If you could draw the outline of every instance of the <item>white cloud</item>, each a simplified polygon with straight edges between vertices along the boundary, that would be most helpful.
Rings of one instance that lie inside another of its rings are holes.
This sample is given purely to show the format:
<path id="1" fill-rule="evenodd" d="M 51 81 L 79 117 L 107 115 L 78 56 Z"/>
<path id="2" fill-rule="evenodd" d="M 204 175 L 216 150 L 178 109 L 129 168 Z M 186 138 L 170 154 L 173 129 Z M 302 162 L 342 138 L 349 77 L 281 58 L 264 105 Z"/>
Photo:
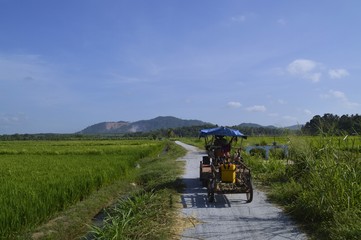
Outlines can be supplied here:
<path id="1" fill-rule="evenodd" d="M 244 15 L 239 15 L 235 16 L 232 16 L 231 19 L 233 22 L 242 22 L 246 21 L 246 16 Z"/>
<path id="2" fill-rule="evenodd" d="M 330 69 L 329 72 L 328 72 L 331 79 L 337 79 L 349 76 L 349 72 L 347 70 L 343 69 Z"/>
<path id="3" fill-rule="evenodd" d="M 256 105 L 248 107 L 245 109 L 250 112 L 264 112 L 266 111 L 266 107 L 262 105 Z"/>
<path id="4" fill-rule="evenodd" d="M 330 91 L 326 94 L 322 94 L 321 97 L 321 98 L 326 99 L 335 99 L 341 103 L 344 107 L 348 108 L 352 108 L 356 107 L 360 105 L 359 103 L 349 101 L 349 100 L 345 93 L 340 91 L 334 90 L 328 90 Z"/>
<path id="5" fill-rule="evenodd" d="M 329 92 L 332 97 L 342 100 L 346 100 L 347 99 L 344 93 L 340 91 L 334 90 L 330 90 Z"/>
<path id="6" fill-rule="evenodd" d="M 231 101 L 227 103 L 228 106 L 232 108 L 239 108 L 243 105 L 239 102 Z"/>
<path id="7" fill-rule="evenodd" d="M 291 63 L 288 66 L 287 70 L 292 74 L 297 75 L 301 75 L 306 74 L 310 72 L 316 68 L 317 64 L 317 63 L 311 60 L 303 59 L 298 59 L 296 60 L 295 60 Z"/>
<path id="8" fill-rule="evenodd" d="M 334 79 L 338 79 L 346 77 L 350 75 L 348 71 L 347 70 L 342 68 L 328 69 L 328 71 L 322 63 L 319 63 L 312 60 L 306 59 L 296 59 L 287 66 L 287 72 L 292 75 L 296 77 L 302 78 L 310 80 L 315 83 L 320 81 L 322 76 L 328 74 L 329 78 Z"/>
<path id="9" fill-rule="evenodd" d="M 312 60 L 304 59 L 297 59 L 290 63 L 287 68 L 287 71 L 292 75 L 310 80 L 313 82 L 317 82 L 321 80 L 322 73 L 320 72 L 321 68 L 320 64 Z"/>

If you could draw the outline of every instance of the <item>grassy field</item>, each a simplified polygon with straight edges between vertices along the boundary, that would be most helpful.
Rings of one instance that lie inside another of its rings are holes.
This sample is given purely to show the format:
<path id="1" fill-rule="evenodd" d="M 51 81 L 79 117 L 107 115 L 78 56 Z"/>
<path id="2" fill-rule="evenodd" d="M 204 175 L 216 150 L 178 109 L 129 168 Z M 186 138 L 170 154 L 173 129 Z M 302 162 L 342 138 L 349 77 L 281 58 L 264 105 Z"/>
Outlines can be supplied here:
<path id="1" fill-rule="evenodd" d="M 300 223 L 313 239 L 361 239 L 361 138 L 356 136 L 343 136 L 337 137 L 324 135 L 312 137 L 300 136 L 278 137 L 251 137 L 243 142 L 243 146 L 254 145 L 271 145 L 274 141 L 278 144 L 287 144 L 289 148 L 289 155 L 284 159 L 276 152 L 270 154 L 269 160 L 263 160 L 262 154 L 253 156 L 248 155 L 243 152 L 243 156 L 248 166 L 252 167 L 252 177 L 267 190 L 269 197 L 274 201 L 284 206 L 287 212 Z M 203 147 L 202 139 L 188 139 L 184 141 Z"/>
<path id="2" fill-rule="evenodd" d="M 166 155 L 170 147 L 169 142 L 163 141 L 137 140 L 99 140 L 95 141 L 0 141 L 0 238 L 4 239 L 15 238 L 25 232 L 32 231 L 38 226 L 70 208 L 80 202 L 85 202 L 95 193 L 123 180 L 129 182 L 136 182 L 140 185 L 151 187 L 153 183 L 148 179 L 152 177 L 140 173 L 137 166 L 145 159 L 149 161 L 159 158 L 160 154 Z M 149 162 L 150 166 L 155 165 Z"/>

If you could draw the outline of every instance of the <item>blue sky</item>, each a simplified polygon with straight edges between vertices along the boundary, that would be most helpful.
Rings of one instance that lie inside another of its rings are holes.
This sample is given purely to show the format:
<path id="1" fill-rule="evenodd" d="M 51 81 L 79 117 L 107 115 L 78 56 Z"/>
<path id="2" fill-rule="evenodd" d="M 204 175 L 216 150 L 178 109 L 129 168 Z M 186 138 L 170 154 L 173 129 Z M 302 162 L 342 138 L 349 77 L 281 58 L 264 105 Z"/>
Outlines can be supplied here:
<path id="1" fill-rule="evenodd" d="M 53 132 L 58 133 L 73 133 L 98 122 L 109 121 L 134 121 L 150 119 L 159 116 L 173 116 L 185 119 L 195 119 L 228 126 L 249 122 L 280 127 L 306 123 L 315 115 L 332 114 L 360 114 L 361 106 L 360 84 L 361 70 L 361 14 L 361 0 L 306 0 L 302 1 L 290 0 L 263 1 L 257 0 L 72 0 L 0 0 L 0 134 Z"/>

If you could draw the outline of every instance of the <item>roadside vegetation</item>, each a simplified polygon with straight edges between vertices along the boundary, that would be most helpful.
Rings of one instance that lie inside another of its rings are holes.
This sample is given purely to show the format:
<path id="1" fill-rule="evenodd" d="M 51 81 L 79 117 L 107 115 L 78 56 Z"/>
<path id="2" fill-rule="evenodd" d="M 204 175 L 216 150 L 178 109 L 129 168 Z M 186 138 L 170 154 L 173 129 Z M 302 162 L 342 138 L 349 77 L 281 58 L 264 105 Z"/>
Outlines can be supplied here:
<path id="1" fill-rule="evenodd" d="M 173 160 L 184 153 L 183 149 L 168 141 L 140 140 L 63 140 L 61 141 L 0 141 L 0 239 L 75 239 L 90 230 L 86 225 L 91 225 L 91 218 L 98 212 L 113 202 L 121 196 L 133 196 L 133 192 L 153 201 L 159 199 L 158 194 L 168 194 L 168 206 L 171 206 L 173 189 L 166 193 L 166 187 L 173 187 L 180 183 L 176 181 L 182 168 Z"/>
<path id="2" fill-rule="evenodd" d="M 185 154 L 185 150 L 177 145 L 173 143 L 167 146 L 166 152 L 155 158 L 144 158 L 136 163 L 140 165 L 136 172 L 135 182 L 140 188 L 132 193 L 128 196 L 119 200 L 112 208 L 107 209 L 107 214 L 103 226 L 99 227 L 92 225 L 92 233 L 94 239 L 176 239 L 177 234 L 175 224 L 178 206 L 176 204 L 182 185 L 181 181 L 179 177 L 183 171 L 183 163 L 173 160 Z"/>
<path id="3" fill-rule="evenodd" d="M 271 153 L 269 160 L 264 160 L 261 155 L 245 157 L 247 164 L 252 168 L 255 179 L 268 189 L 270 199 L 282 205 L 289 214 L 300 223 L 313 239 L 361 239 L 361 175 L 361 159 L 360 138 L 347 136 L 337 137 L 322 135 L 315 137 L 293 137 L 289 139 L 289 157 L 281 158 L 279 153 Z"/>
<path id="4" fill-rule="evenodd" d="M 358 174 L 361 172 L 360 141 L 359 137 L 342 137 L 322 136 L 307 139 L 297 138 L 291 141 L 290 158 L 292 164 L 287 165 L 283 174 L 279 174 L 279 182 L 273 186 L 271 195 L 272 199 L 285 205 L 288 212 L 303 223 L 316 239 L 361 239 L 361 176 Z"/>

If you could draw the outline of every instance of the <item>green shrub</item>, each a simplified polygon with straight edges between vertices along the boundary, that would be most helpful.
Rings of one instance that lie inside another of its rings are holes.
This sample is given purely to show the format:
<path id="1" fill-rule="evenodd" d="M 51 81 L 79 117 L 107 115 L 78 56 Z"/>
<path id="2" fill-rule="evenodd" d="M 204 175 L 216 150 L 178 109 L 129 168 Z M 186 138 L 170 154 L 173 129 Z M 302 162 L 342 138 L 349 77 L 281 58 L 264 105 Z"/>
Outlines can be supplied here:
<path id="1" fill-rule="evenodd" d="M 250 154 L 251 156 L 260 157 L 264 159 L 265 157 L 266 159 L 266 150 L 258 148 L 255 148 L 250 150 Z"/>

